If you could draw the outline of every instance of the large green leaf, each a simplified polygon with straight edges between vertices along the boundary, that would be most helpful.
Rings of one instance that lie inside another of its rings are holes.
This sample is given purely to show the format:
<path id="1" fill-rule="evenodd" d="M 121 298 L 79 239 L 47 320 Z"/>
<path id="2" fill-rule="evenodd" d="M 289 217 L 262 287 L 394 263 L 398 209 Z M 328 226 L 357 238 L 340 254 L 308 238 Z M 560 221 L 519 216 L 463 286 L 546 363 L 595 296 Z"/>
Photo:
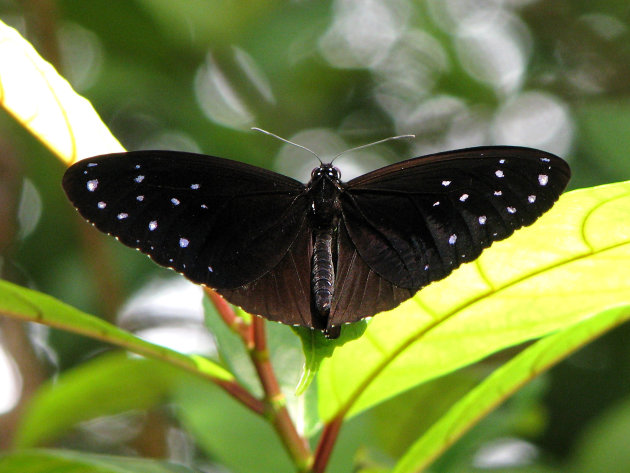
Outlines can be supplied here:
<path id="1" fill-rule="evenodd" d="M 497 370 L 476 388 L 463 398 L 423 436 L 411 447 L 396 466 L 394 473 L 410 473 L 420 471 L 464 434 L 477 421 L 524 384 L 598 336 L 616 326 L 630 319 L 630 305 L 604 311 L 590 318 L 585 319 L 564 331 L 548 336 L 529 347 L 509 362 Z"/>
<path id="2" fill-rule="evenodd" d="M 130 357 L 122 352 L 103 355 L 62 373 L 55 381 L 43 385 L 29 402 L 15 434 L 14 445 L 21 448 L 26 448 L 44 444 L 80 422 L 107 415 L 119 414 L 135 409 L 147 409 L 167 400 L 184 373 L 167 364 L 139 357 Z"/>
<path id="3" fill-rule="evenodd" d="M 325 421 L 343 412 L 356 413 L 416 385 L 474 362 L 498 350 L 566 328 L 607 308 L 630 303 L 630 219 L 630 183 L 622 183 L 572 192 L 563 196 L 556 206 L 533 226 L 519 231 L 509 239 L 494 245 L 475 262 L 463 266 L 446 279 L 431 285 L 395 311 L 375 317 L 361 338 L 337 348 L 334 357 L 323 360 L 318 378 L 320 414 Z"/>
<path id="4" fill-rule="evenodd" d="M 221 366 L 203 357 L 183 354 L 167 348 L 143 340 L 101 319 L 78 310 L 47 295 L 4 281 L 0 279 L 0 315 L 6 316 L 22 320 L 40 323 L 97 339 L 116 345 L 142 355 L 164 361 L 204 377 L 215 380 L 231 381 L 234 377 Z"/>
<path id="5" fill-rule="evenodd" d="M 60 450 L 27 450 L 7 454 L 0 456 L 0 473 L 49 473 L 53 472 L 58 473 L 191 473 L 195 471 L 182 465 L 160 461 L 80 453 Z"/>

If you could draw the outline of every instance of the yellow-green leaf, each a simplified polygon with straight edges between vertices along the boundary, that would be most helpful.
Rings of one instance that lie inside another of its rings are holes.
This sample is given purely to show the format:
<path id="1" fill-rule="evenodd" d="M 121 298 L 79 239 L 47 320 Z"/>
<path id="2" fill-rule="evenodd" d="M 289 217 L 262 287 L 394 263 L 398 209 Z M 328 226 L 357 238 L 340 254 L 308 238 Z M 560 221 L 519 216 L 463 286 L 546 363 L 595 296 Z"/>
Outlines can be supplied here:
<path id="1" fill-rule="evenodd" d="M 515 235 L 485 251 L 479 260 L 461 267 L 449 277 L 422 290 L 417 296 L 392 312 L 375 316 L 362 338 L 337 348 L 334 357 L 323 360 L 319 374 L 319 411 L 325 421 L 340 413 L 356 413 L 418 384 L 465 366 L 504 348 L 566 328 L 608 308 L 630 303 L 630 209 L 630 183 L 621 183 L 571 192 L 563 196 L 553 209 L 533 226 L 517 231 Z"/>
<path id="2" fill-rule="evenodd" d="M 616 326 L 630 319 L 630 305 L 608 310 L 582 321 L 564 331 L 548 336 L 529 347 L 509 362 L 497 370 L 482 383 L 457 403 L 409 449 L 396 466 L 393 473 L 409 473 L 421 471 L 440 454 L 457 440 L 481 418 L 524 384 L 596 337 Z"/>
<path id="3" fill-rule="evenodd" d="M 35 50 L 17 31 L 0 21 L 0 102 L 7 111 L 56 155 L 67 164 L 86 157 L 100 154 L 125 151 L 103 123 L 89 101 L 76 93 L 65 79 L 59 75 L 53 66 L 42 58 Z"/>

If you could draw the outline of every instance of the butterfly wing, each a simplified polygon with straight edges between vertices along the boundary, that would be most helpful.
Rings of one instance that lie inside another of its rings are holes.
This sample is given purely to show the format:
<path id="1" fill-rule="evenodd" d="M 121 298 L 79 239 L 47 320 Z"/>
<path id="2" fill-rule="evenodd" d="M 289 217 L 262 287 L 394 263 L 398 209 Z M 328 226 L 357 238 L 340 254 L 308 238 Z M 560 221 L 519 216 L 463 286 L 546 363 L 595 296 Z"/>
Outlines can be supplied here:
<path id="1" fill-rule="evenodd" d="M 453 151 L 412 159 L 377 170 L 350 181 L 341 197 L 343 215 L 339 242 L 338 271 L 331 318 L 332 325 L 352 321 L 376 313 L 372 305 L 381 310 L 391 309 L 429 283 L 444 278 L 462 263 L 476 259 L 484 248 L 511 235 L 518 228 L 531 224 L 552 206 L 566 186 L 570 177 L 569 167 L 561 158 L 538 150 L 514 147 L 487 147 Z M 347 288 L 352 288 L 355 308 L 351 312 L 346 310 Z M 380 295 L 376 298 L 369 291 L 377 291 Z"/>
<path id="2" fill-rule="evenodd" d="M 305 221 L 294 242 L 276 267 L 251 283 L 232 289 L 224 289 L 217 291 L 231 302 L 241 307 L 249 313 L 263 315 L 267 319 L 291 325 L 298 325 L 313 327 L 317 314 L 311 313 L 311 273 L 312 233 Z"/>
<path id="3" fill-rule="evenodd" d="M 63 185 L 68 197 L 83 216 L 100 230 L 115 236 L 124 244 L 138 249 L 161 265 L 173 268 L 194 282 L 220 289 L 234 289 L 257 279 L 274 268 L 283 260 L 305 223 L 308 203 L 303 195 L 304 185 L 290 178 L 246 164 L 210 156 L 170 151 L 138 151 L 100 156 L 80 161 L 69 168 L 63 177 Z"/>

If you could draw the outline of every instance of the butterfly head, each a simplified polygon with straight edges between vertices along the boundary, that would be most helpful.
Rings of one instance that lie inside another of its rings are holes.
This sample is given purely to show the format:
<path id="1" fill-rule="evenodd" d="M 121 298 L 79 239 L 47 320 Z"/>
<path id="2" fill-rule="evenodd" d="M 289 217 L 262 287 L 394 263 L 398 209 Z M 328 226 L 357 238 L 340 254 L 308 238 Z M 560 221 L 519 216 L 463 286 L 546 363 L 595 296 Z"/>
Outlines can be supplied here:
<path id="1" fill-rule="evenodd" d="M 316 181 L 324 177 L 334 181 L 339 181 L 341 177 L 340 170 L 332 165 L 332 162 L 327 164 L 323 164 L 313 170 L 311 174 L 311 180 Z"/>

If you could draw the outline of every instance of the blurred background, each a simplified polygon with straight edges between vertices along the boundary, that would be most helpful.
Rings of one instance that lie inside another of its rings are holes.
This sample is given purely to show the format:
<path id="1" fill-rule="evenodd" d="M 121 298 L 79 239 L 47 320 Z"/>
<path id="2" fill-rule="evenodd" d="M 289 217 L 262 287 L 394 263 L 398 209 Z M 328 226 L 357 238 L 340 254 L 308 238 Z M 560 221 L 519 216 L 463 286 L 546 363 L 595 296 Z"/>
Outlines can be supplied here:
<path id="1" fill-rule="evenodd" d="M 0 0 L 0 19 L 18 30 L 89 100 L 127 150 L 158 148 L 199 152 L 247 162 L 305 180 L 316 163 L 311 155 L 249 129 L 255 125 L 311 148 L 325 160 L 350 147 L 398 134 L 416 133 L 416 140 L 394 142 L 345 155 L 336 162 L 346 179 L 395 161 L 433 152 L 480 145 L 503 144 L 536 147 L 564 157 L 573 168 L 572 189 L 630 179 L 630 4 L 625 0 L 307 0 L 254 2 L 141 0 Z M 213 341 L 203 328 L 200 290 L 91 228 L 73 211 L 60 188 L 63 164 L 3 112 L 0 116 L 0 277 L 46 293 L 173 348 L 212 355 Z M 435 471 L 511 471 L 630 471 L 630 327 L 621 327 L 587 347 L 517 394 L 447 453 L 435 466 Z M 6 448 L 28 399 L 43 381 L 57 376 L 107 349 L 94 341 L 0 318 L 0 446 Z M 344 456 L 389 465 L 454 397 L 459 395 L 506 358 L 508 353 L 411 391 L 353 420 L 345 435 L 361 430 L 361 445 L 339 446 Z M 203 461 L 210 472 L 213 454 L 178 427 L 176 416 L 155 407 L 120 419 L 103 418 L 52 443 L 87 450 Z M 138 441 L 148 425 L 166 439 Z"/>

